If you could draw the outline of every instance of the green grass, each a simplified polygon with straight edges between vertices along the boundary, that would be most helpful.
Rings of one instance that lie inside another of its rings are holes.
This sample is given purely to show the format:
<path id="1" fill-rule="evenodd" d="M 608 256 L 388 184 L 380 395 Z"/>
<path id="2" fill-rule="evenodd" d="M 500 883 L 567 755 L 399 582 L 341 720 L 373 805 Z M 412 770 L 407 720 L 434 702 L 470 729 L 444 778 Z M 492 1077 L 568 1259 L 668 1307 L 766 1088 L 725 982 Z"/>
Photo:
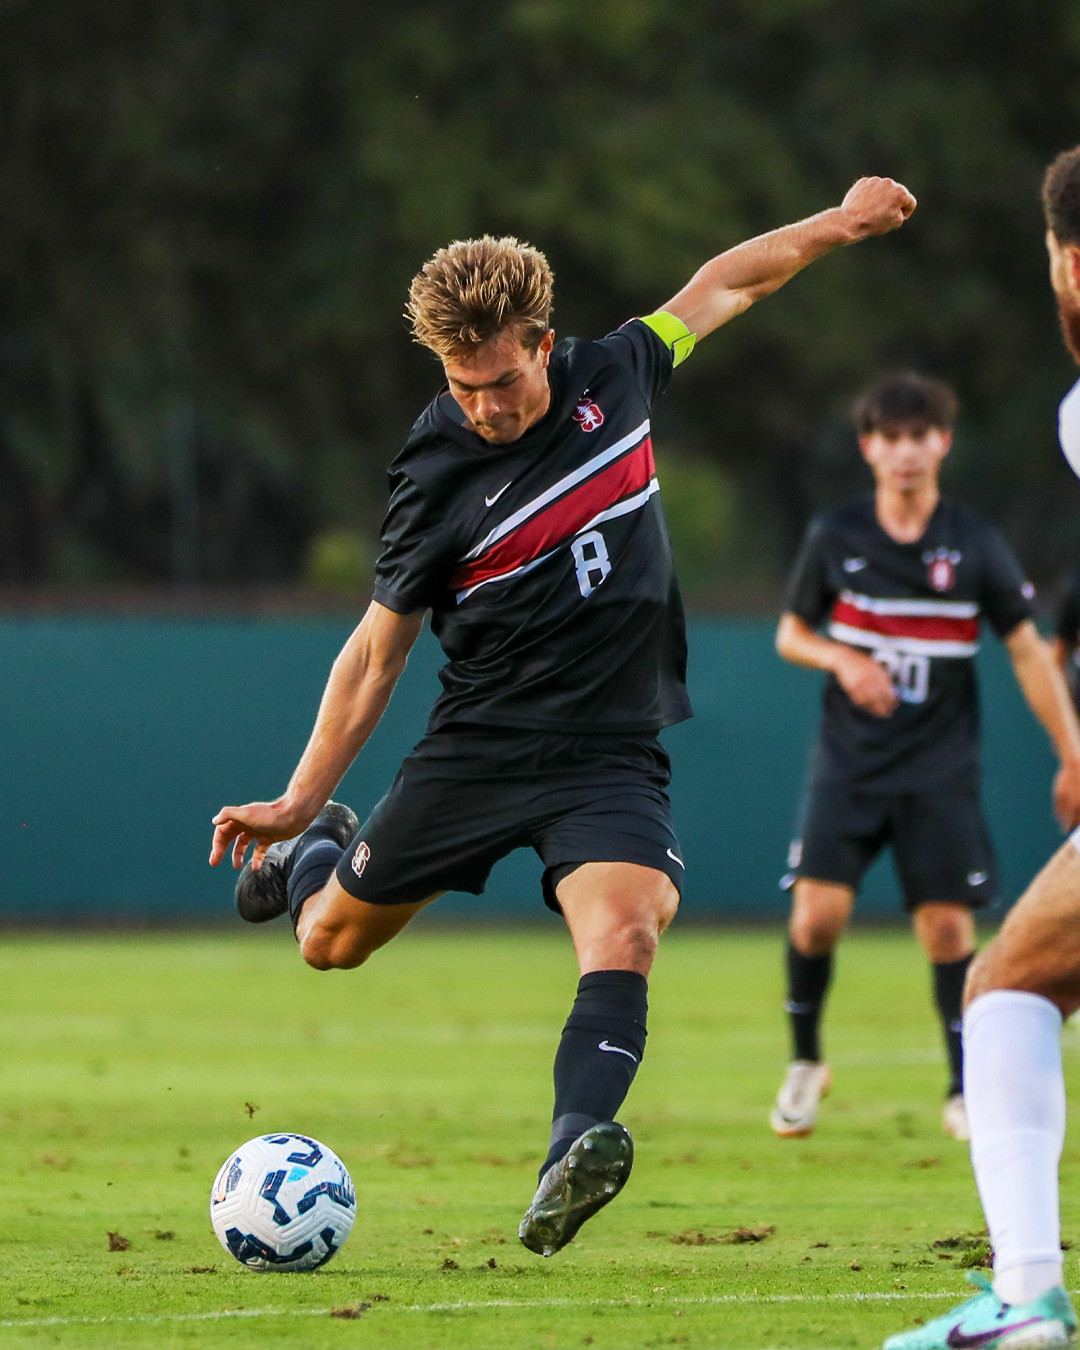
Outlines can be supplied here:
<path id="1" fill-rule="evenodd" d="M 551 1057 L 577 978 L 568 941 L 557 931 L 408 932 L 362 971 L 319 975 L 304 968 L 285 930 L 167 937 L 7 937 L 0 953 L 3 1068 L 0 1077 L 0 1345 L 267 1347 L 593 1347 L 597 1350 L 669 1345 L 749 1350 L 868 1346 L 961 1298 L 969 1246 L 934 1247 L 935 1239 L 975 1233 L 983 1226 L 964 1147 L 942 1136 L 938 1120 L 945 1077 L 926 970 L 908 934 L 855 932 L 842 947 L 827 1033 L 835 1085 L 812 1140 L 775 1141 L 765 1122 L 785 1061 L 779 934 L 678 929 L 665 939 L 652 983 L 650 1049 L 624 1114 L 637 1142 L 637 1168 L 625 1193 L 551 1261 L 529 1255 L 515 1239 L 546 1139 Z M 286 1128 L 323 1138 L 351 1167 L 360 1203 L 352 1239 L 328 1267 L 311 1275 L 253 1275 L 219 1248 L 207 1219 L 210 1182 L 229 1151 L 247 1137 Z M 1075 1144 L 1062 1165 L 1065 1233 L 1080 1231 Z M 759 1224 L 776 1230 L 757 1243 L 722 1240 Z M 1077 1033 L 1066 1030 L 1066 1062 L 1077 1057 Z M 131 1244 L 110 1252 L 110 1232 Z"/>

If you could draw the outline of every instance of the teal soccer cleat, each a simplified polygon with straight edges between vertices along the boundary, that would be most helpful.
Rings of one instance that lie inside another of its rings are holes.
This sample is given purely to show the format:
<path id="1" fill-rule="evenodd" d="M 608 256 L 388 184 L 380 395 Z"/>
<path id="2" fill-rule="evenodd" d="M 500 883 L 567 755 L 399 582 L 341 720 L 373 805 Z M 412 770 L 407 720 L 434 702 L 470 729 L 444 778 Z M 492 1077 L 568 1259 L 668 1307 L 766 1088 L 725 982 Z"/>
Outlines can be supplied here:
<path id="1" fill-rule="evenodd" d="M 981 1274 L 968 1272 L 969 1282 L 981 1288 L 981 1292 L 943 1316 L 911 1331 L 892 1336 L 885 1341 L 883 1350 L 1064 1350 L 1076 1343 L 1077 1318 L 1068 1294 L 1062 1286 L 1056 1286 L 1025 1305 L 1007 1305 L 995 1294 L 989 1281 Z"/>

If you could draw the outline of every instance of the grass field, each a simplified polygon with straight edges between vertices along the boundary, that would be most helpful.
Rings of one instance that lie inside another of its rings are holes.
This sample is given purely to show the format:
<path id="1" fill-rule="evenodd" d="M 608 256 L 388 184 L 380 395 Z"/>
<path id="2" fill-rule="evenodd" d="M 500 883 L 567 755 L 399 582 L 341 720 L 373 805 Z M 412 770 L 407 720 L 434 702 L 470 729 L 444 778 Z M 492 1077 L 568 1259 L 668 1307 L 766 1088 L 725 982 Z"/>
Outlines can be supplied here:
<path id="1" fill-rule="evenodd" d="M 623 1117 L 634 1133 L 639 1158 L 626 1192 L 548 1262 L 521 1249 L 515 1235 L 546 1140 L 551 1056 L 576 980 L 569 943 L 551 931 L 408 932 L 362 971 L 319 975 L 304 968 L 286 931 L 159 937 L 7 937 L 0 948 L 3 1055 L 0 1146 L 0 1345 L 267 1347 L 587 1347 L 610 1350 L 669 1345 L 749 1350 L 866 1347 L 963 1296 L 963 1265 L 979 1261 L 981 1220 L 964 1148 L 939 1132 L 944 1072 L 926 971 L 908 934 L 855 932 L 842 948 L 827 1035 L 835 1086 L 813 1139 L 778 1142 L 764 1122 L 784 1064 L 779 933 L 681 930 L 666 937 L 652 982 L 650 1049 Z M 219 1248 L 207 1219 L 210 1182 L 230 1149 L 252 1135 L 288 1128 L 324 1139 L 351 1167 L 360 1206 L 351 1241 L 327 1268 L 310 1275 L 253 1275 Z M 1071 1140 L 1063 1166 L 1065 1235 L 1079 1231 L 1078 1140 Z M 1075 1064 L 1080 1038 L 1068 1027 L 1065 1058 Z"/>

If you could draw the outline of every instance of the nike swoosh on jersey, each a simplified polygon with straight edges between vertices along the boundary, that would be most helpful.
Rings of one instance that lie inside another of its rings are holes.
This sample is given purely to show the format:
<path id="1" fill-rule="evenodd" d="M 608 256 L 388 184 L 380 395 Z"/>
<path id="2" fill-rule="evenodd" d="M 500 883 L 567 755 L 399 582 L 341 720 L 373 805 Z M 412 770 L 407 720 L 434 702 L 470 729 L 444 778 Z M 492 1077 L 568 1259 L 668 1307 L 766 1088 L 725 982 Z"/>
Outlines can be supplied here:
<path id="1" fill-rule="evenodd" d="M 980 885 L 986 882 L 988 878 L 988 873 L 984 871 L 972 871 L 967 876 L 967 884 L 973 887 Z"/>
<path id="2" fill-rule="evenodd" d="M 844 560 L 843 565 L 844 572 L 854 573 L 863 569 L 868 565 L 866 557 L 852 557 Z"/>
<path id="3" fill-rule="evenodd" d="M 489 508 L 494 505 L 511 485 L 513 480 L 507 483 L 497 492 L 491 496 L 485 495 L 485 505 Z"/>
<path id="4" fill-rule="evenodd" d="M 601 1051 L 612 1052 L 622 1054 L 630 1058 L 637 1064 L 639 1059 L 630 1052 L 622 1048 L 610 1044 L 604 1039 L 599 1043 L 598 1047 Z"/>
<path id="5" fill-rule="evenodd" d="M 1038 1322 L 1040 1318 L 1036 1317 L 1009 1325 L 1005 1325 L 983 1332 L 969 1334 L 962 1331 L 959 1324 L 951 1328 L 946 1339 L 946 1344 L 953 1350 L 975 1350 L 1006 1335 Z"/>
<path id="6" fill-rule="evenodd" d="M 685 869 L 685 865 L 682 859 L 681 859 L 668 847 L 666 851 L 667 856 L 675 862 L 681 867 Z"/>

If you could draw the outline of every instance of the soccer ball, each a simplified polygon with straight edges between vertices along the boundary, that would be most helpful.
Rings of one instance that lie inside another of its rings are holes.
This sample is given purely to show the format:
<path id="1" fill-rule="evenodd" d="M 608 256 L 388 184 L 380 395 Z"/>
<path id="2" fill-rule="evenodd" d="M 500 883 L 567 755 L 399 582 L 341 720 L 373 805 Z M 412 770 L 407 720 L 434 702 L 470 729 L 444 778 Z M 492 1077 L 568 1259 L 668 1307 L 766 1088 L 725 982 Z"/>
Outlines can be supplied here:
<path id="1" fill-rule="evenodd" d="M 328 1147 L 302 1134 L 283 1133 L 260 1136 L 245 1143 L 228 1158 L 216 1176 L 211 1195 L 210 1213 L 213 1229 L 222 1246 L 246 1267 L 260 1272 L 312 1270 L 326 1263 L 347 1239 L 355 1218 L 356 1200 L 353 1184 L 346 1167 Z"/>

